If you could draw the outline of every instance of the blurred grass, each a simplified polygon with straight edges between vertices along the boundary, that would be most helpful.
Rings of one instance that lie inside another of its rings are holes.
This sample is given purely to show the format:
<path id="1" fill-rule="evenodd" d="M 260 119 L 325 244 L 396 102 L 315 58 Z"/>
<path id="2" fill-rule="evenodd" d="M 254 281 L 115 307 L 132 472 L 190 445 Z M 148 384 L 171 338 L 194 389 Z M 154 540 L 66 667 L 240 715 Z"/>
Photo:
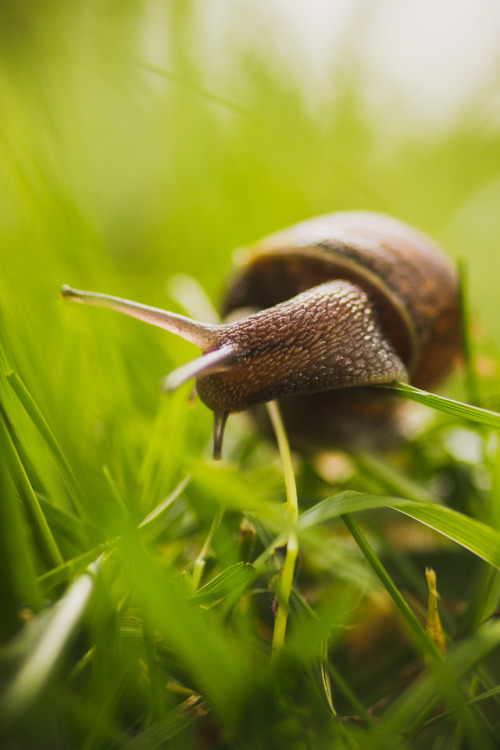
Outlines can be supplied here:
<path id="1" fill-rule="evenodd" d="M 500 156 L 497 122 L 488 115 L 488 89 L 448 131 L 417 133 L 398 111 L 373 114 L 363 103 L 363 74 L 332 66 L 332 100 L 313 111 L 276 57 L 225 40 L 223 69 L 216 74 L 200 41 L 202 14 L 197 3 L 17 1 L 3 3 L 0 12 L 0 248 L 0 565 L 0 741 L 6 748 L 209 747 L 498 747 L 499 631 L 494 619 L 500 592 L 496 543 L 500 521 L 498 440 L 492 428 L 433 413 L 416 437 L 384 458 L 340 455 L 312 462 L 295 457 L 300 507 L 317 519 L 300 530 L 300 559 L 290 611 L 289 644 L 271 664 L 272 605 L 286 522 L 280 504 L 285 494 L 274 449 L 254 435 L 244 420 L 230 420 L 224 464 L 211 463 L 211 416 L 202 404 L 189 405 L 189 388 L 162 400 L 157 383 L 166 372 L 193 356 L 192 347 L 158 330 L 105 312 L 62 304 L 57 291 L 63 282 L 178 310 L 167 292 L 168 278 L 177 273 L 193 274 L 217 302 L 234 248 L 304 217 L 343 208 L 386 210 L 429 232 L 465 262 L 481 405 L 497 409 L 500 326 L 497 310 Z M 420 655 L 425 636 L 425 566 L 435 568 L 450 655 L 425 667 Z M 354 535 L 368 563 L 336 517 L 350 508 L 360 525 Z M 415 501 L 413 520 L 400 521 L 393 494 Z M 448 383 L 447 396 L 467 401 L 467 388 L 458 374 Z M 346 489 L 357 491 L 356 504 L 336 495 Z M 328 702 L 328 679 L 332 685 L 335 720 Z M 161 65 L 150 49 L 161 47 Z M 189 476 L 179 495 L 171 494 Z"/>

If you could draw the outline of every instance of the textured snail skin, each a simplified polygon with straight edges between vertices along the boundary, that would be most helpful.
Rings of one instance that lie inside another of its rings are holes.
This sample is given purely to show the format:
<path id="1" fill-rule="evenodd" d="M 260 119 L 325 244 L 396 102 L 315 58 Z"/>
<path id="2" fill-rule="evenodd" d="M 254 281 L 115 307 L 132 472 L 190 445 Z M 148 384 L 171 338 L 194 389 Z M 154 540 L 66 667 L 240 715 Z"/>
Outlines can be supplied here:
<path id="1" fill-rule="evenodd" d="M 229 413 L 244 410 L 253 405 L 292 394 L 296 395 L 333 389 L 384 383 L 394 380 L 407 380 L 406 368 L 384 335 L 374 310 L 365 292 L 350 282 L 338 280 L 317 286 L 287 301 L 224 327 L 220 336 L 220 345 L 232 345 L 237 353 L 235 366 L 230 371 L 198 377 L 197 390 L 204 403 L 216 412 Z"/>

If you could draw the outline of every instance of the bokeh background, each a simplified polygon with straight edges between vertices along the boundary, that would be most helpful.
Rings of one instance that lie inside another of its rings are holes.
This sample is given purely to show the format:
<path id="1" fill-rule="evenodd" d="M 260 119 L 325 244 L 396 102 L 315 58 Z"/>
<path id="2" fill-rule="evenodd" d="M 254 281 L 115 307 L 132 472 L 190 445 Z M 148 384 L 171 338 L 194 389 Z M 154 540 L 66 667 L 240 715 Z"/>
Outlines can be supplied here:
<path id="1" fill-rule="evenodd" d="M 496 332 L 495 297 L 499 270 L 499 107 L 500 9 L 493 0 L 418 2 L 259 2 L 195 1 L 76 2 L 4 0 L 0 9 L 2 193 L 0 211 L 3 274 L 33 322 L 57 325 L 60 308 L 54 296 L 61 282 L 103 286 L 111 292 L 129 291 L 149 301 L 166 303 L 165 280 L 177 271 L 195 275 L 215 298 L 220 291 L 232 248 L 304 217 L 330 210 L 361 207 L 392 212 L 437 236 L 453 255 L 467 260 L 473 306 L 489 331 Z"/>

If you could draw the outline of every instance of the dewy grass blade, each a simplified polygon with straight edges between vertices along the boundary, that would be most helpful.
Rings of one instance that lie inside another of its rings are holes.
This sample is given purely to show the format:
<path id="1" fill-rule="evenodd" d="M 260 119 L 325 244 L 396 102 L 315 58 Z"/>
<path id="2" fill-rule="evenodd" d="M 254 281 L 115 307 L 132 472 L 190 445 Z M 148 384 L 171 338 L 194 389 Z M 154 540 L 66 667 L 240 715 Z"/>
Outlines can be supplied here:
<path id="1" fill-rule="evenodd" d="M 454 416 L 500 429 L 500 413 L 454 400 L 435 394 L 424 391 L 404 383 L 399 382 L 386 386 L 375 386 L 385 388 L 393 391 L 405 398 Z"/>

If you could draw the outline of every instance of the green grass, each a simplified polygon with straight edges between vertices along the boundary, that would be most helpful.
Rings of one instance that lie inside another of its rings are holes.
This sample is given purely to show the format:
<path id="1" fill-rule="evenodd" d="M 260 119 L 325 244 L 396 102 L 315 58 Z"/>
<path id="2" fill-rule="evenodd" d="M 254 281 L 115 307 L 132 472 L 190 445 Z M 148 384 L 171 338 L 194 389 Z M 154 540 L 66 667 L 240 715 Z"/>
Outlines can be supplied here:
<path id="1" fill-rule="evenodd" d="M 363 107 L 364 78 L 332 68 L 332 100 L 313 112 L 273 56 L 227 42 L 222 73 L 204 65 L 196 4 L 172 2 L 153 18 L 150 3 L 24 2 L 8 3 L 0 12 L 0 253 L 0 746 L 7 748 L 243 748 L 494 748 L 500 745 L 500 629 L 497 619 L 500 592 L 499 331 L 496 285 L 500 154 L 497 123 L 484 117 L 492 86 L 446 131 L 418 133 L 400 112 L 372 115 Z M 192 346 L 161 331 L 111 313 L 62 303 L 58 295 L 61 284 L 108 293 L 183 312 L 168 280 L 180 273 L 194 276 L 216 304 L 221 297 L 233 249 L 305 217 L 349 207 L 388 211 L 431 233 L 463 264 L 469 346 L 466 366 L 451 377 L 441 397 L 401 387 L 419 423 L 410 438 L 386 453 L 340 452 L 327 458 L 292 456 L 300 508 L 296 525 L 285 505 L 285 484 L 275 443 L 262 439 L 244 418 L 230 417 L 221 464 L 211 461 L 211 413 L 184 388 L 169 396 L 160 396 L 161 377 L 197 354 Z M 426 566 L 436 570 L 440 614 L 449 648 L 443 658 L 425 631 L 427 599 Z M 144 37 L 148 22 L 169 45 L 169 64 L 148 59 Z M 281 576 L 291 568 L 283 542 L 297 534 L 298 556 L 289 602 Z"/>

